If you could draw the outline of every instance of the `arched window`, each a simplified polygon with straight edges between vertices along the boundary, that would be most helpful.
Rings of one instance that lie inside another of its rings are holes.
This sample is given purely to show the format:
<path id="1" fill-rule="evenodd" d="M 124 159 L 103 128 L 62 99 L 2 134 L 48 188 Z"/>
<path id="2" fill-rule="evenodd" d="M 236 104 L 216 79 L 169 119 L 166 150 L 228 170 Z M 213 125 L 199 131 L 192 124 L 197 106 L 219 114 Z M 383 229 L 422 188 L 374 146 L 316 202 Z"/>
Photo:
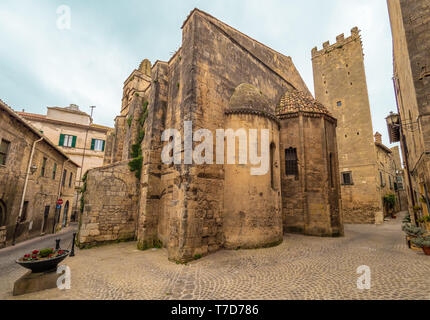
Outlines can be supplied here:
<path id="1" fill-rule="evenodd" d="M 270 166 L 271 182 L 271 186 L 273 190 L 276 190 L 275 179 L 275 172 L 274 174 L 275 166 L 275 155 L 276 147 L 274 143 L 273 142 L 270 146 Z"/>
<path id="2" fill-rule="evenodd" d="M 298 176 L 298 166 L 297 149 L 295 148 L 290 148 L 285 150 L 286 171 L 286 176 L 295 176 L 297 180 Z"/>
<path id="3" fill-rule="evenodd" d="M 6 207 L 5 203 L 1 200 L 0 201 L 0 226 L 3 226 L 6 222 Z"/>

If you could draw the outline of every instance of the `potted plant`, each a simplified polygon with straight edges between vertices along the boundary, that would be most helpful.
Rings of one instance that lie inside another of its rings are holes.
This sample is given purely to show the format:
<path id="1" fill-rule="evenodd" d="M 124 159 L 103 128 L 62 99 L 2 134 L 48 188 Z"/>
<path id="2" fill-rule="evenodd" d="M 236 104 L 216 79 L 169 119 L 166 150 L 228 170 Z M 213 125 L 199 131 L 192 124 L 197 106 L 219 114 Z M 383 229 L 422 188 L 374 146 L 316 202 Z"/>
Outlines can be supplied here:
<path id="1" fill-rule="evenodd" d="M 394 194 L 389 194 L 385 196 L 384 196 L 383 200 L 386 210 L 387 213 L 390 214 L 393 219 L 395 219 L 397 218 L 394 212 L 395 211 L 396 197 Z"/>
<path id="2" fill-rule="evenodd" d="M 69 254 L 69 250 L 56 250 L 52 248 L 50 249 L 35 250 L 30 253 L 26 254 L 22 257 L 16 260 L 16 262 L 25 268 L 30 269 L 33 273 L 37 273 L 48 272 L 55 270 L 60 262 L 64 260 Z"/>
<path id="3" fill-rule="evenodd" d="M 413 209 L 415 213 L 417 213 L 421 211 L 421 206 L 417 205 L 415 205 Z"/>
<path id="4" fill-rule="evenodd" d="M 402 224 L 410 224 L 412 222 L 411 219 L 409 212 L 405 217 L 402 222 L 404 223 Z"/>
<path id="5" fill-rule="evenodd" d="M 415 245 L 417 247 L 422 249 L 425 255 L 430 256 L 430 237 L 423 237 L 421 236 L 411 240 L 414 246 Z"/>
<path id="6" fill-rule="evenodd" d="M 402 229 L 406 234 L 406 240 L 409 248 L 412 248 L 411 241 L 411 240 L 419 237 L 423 235 L 424 234 L 424 230 L 422 228 L 413 226 L 414 225 L 408 224 L 404 224 L 402 228 Z"/>
<path id="7" fill-rule="evenodd" d="M 430 230 L 430 215 L 428 215 L 423 218 L 424 220 L 424 222 L 426 225 L 427 230 Z"/>

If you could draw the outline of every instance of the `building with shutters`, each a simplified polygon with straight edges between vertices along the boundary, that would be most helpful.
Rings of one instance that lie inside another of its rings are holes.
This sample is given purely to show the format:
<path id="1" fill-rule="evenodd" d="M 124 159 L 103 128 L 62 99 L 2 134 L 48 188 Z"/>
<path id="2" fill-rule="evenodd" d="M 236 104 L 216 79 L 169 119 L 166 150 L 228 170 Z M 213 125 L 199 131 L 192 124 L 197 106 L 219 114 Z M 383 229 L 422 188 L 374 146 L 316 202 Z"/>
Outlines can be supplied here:
<path id="1" fill-rule="evenodd" d="M 102 166 L 104 159 L 106 140 L 107 135 L 112 129 L 108 127 L 94 124 L 90 115 L 80 110 L 78 106 L 72 104 L 68 107 L 47 107 L 47 115 L 34 114 L 23 111 L 17 113 L 22 117 L 29 122 L 56 145 L 75 162 L 82 166 L 77 170 L 75 199 L 73 205 L 73 215 L 74 219 L 78 210 L 79 196 L 79 189 L 82 183 L 81 180 L 82 176 L 90 169 Z"/>
<path id="2" fill-rule="evenodd" d="M 0 248 L 45 234 L 53 233 L 69 224 L 72 211 L 72 206 L 75 196 L 75 181 L 79 164 L 74 161 L 59 147 L 37 129 L 22 118 L 0 99 Z M 62 199 L 64 204 L 59 208 L 56 204 L 58 199 Z"/>

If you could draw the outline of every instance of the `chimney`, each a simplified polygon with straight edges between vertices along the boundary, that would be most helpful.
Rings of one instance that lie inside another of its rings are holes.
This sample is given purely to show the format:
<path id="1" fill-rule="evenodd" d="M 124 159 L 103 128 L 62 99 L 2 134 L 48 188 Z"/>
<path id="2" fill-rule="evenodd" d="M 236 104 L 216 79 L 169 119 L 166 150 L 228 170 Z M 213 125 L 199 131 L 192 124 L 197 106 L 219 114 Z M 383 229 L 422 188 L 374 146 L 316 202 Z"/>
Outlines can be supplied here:
<path id="1" fill-rule="evenodd" d="M 382 135 L 378 132 L 377 131 L 374 137 L 375 137 L 375 142 L 379 144 L 382 144 Z"/>

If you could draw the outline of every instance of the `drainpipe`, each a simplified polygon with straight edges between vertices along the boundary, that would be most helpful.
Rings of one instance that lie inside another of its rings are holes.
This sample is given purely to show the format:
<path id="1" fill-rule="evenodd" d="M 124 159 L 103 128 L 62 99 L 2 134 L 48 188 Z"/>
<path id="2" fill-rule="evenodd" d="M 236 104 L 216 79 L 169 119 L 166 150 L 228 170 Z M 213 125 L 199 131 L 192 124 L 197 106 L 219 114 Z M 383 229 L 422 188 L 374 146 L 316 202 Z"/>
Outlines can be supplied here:
<path id="1" fill-rule="evenodd" d="M 38 140 L 33 142 L 32 150 L 31 152 L 26 174 L 22 196 L 20 204 L 19 214 L 18 215 L 14 232 L 13 241 L 12 245 L 15 245 L 16 235 L 17 229 L 22 216 L 22 212 L 28 184 L 28 181 L 31 169 L 31 165 L 32 163 L 35 150 L 36 144 L 44 140 L 44 138 L 43 137 Z"/>
<path id="2" fill-rule="evenodd" d="M 409 149 L 407 146 L 406 138 L 404 134 L 403 127 L 400 123 L 401 143 L 402 149 L 404 154 L 406 169 L 409 185 L 410 199 L 412 203 L 412 207 L 415 207 L 416 203 L 415 202 L 414 191 L 412 183 L 412 180 L 410 172 L 409 159 Z M 397 87 L 396 80 L 399 80 L 398 79 L 394 74 L 393 78 L 393 82 L 395 94 L 397 110 L 399 115 L 400 121 L 402 121 L 402 117 L 401 116 L 399 103 L 397 93 L 398 88 Z M 415 225 L 418 226 L 417 220 L 418 218 L 416 213 L 414 209 L 413 211 L 414 213 Z M 403 101 L 402 104 L 403 106 Z"/>
<path id="3" fill-rule="evenodd" d="M 60 181 L 57 196 L 57 200 L 60 199 L 63 188 L 63 182 L 65 185 L 65 179 L 67 179 L 68 178 L 64 176 L 65 165 L 71 160 L 69 159 L 67 159 L 67 160 L 63 162 L 62 168 Z M 53 232 L 51 233 L 55 233 L 55 231 L 57 224 L 57 212 L 54 217 Z M 59 216 L 61 212 L 61 208 L 58 213 Z M 57 207 L 55 210 L 57 211 Z M 59 220 L 59 217 L 58 218 Z"/>

